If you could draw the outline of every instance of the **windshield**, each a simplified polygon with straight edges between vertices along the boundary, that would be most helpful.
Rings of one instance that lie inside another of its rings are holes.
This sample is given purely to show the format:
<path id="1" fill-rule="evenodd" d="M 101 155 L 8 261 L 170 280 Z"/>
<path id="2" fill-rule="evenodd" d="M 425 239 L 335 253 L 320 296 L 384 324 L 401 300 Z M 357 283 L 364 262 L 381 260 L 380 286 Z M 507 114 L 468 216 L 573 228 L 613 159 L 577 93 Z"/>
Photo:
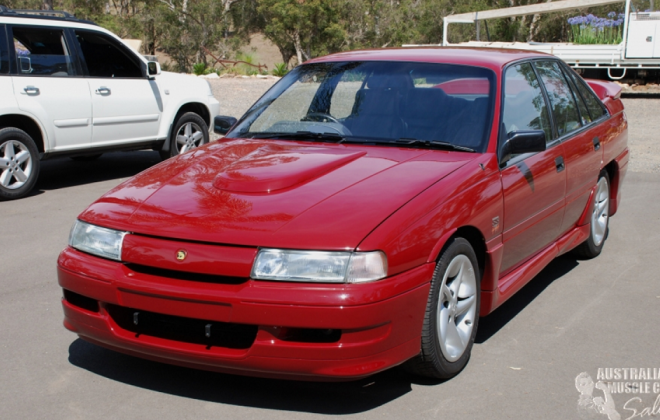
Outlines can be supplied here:
<path id="1" fill-rule="evenodd" d="M 475 67 L 444 64 L 397 62 L 335 62 L 302 65 L 295 68 L 260 99 L 242 118 L 227 137 L 282 138 L 300 139 L 305 136 L 318 140 L 383 144 L 389 143 L 401 147 L 423 147 L 435 145 L 452 146 L 458 150 L 485 151 L 491 121 L 495 75 L 491 70 Z"/>

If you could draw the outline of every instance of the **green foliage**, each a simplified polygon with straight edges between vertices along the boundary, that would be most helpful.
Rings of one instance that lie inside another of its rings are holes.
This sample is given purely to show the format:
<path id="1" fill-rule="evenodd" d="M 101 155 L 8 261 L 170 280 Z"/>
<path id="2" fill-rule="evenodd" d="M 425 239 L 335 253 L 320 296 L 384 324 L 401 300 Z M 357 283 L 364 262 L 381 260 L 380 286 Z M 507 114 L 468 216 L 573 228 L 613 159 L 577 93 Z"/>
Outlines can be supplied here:
<path id="1" fill-rule="evenodd" d="M 286 63 L 277 63 L 272 71 L 272 75 L 279 77 L 282 77 L 288 73 L 288 71 Z"/>
<path id="2" fill-rule="evenodd" d="M 202 75 L 207 74 L 206 69 L 207 71 L 207 64 L 205 63 L 197 63 L 193 65 L 193 73 L 196 75 Z"/>

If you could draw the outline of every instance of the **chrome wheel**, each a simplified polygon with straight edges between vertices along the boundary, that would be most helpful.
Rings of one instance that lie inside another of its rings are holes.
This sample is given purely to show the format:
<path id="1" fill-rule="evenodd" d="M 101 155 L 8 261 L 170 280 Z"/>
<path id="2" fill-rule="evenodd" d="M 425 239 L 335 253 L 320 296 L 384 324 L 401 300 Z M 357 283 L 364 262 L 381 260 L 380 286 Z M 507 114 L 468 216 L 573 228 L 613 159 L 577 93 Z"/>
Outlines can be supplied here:
<path id="1" fill-rule="evenodd" d="M 609 183 L 605 177 L 601 177 L 598 182 L 591 222 L 591 226 L 593 241 L 596 247 L 600 246 L 604 240 L 607 231 L 609 212 Z"/>
<path id="2" fill-rule="evenodd" d="M 459 254 L 452 259 L 445 272 L 440 289 L 440 297 L 438 301 L 437 320 L 438 339 L 444 357 L 450 362 L 455 362 L 463 355 L 469 343 L 473 332 L 477 303 L 477 285 L 475 271 L 469 258 L 465 255 Z"/>
<path id="3" fill-rule="evenodd" d="M 8 140 L 0 145 L 0 185 L 6 189 L 13 190 L 20 188 L 29 180 L 32 173 L 33 165 L 31 154 L 24 143 L 14 140 Z"/>
<path id="4" fill-rule="evenodd" d="M 200 126 L 193 122 L 185 122 L 179 129 L 176 136 L 176 148 L 179 154 L 184 153 L 203 144 L 204 138 L 204 132 Z"/>

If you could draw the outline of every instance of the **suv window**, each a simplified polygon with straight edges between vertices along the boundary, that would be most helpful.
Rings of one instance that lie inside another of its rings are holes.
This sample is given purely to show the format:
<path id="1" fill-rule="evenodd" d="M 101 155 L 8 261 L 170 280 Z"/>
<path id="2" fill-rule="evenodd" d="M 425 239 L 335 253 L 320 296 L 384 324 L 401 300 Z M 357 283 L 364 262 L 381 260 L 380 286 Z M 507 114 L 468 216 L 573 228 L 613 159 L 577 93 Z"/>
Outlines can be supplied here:
<path id="1" fill-rule="evenodd" d="M 13 33 L 13 42 L 16 55 L 18 74 L 24 76 L 34 75 L 41 76 L 45 75 L 54 76 L 71 76 L 75 74 L 72 58 L 66 43 L 63 30 L 59 29 L 15 26 L 11 29 Z"/>
<path id="2" fill-rule="evenodd" d="M 502 128 L 505 136 L 515 131 L 526 130 L 544 130 L 546 137 L 546 142 L 551 142 L 553 138 L 552 131 L 547 108 L 538 79 L 530 63 L 524 63 L 509 67 L 505 74 L 505 88 Z"/>
<path id="3" fill-rule="evenodd" d="M 5 26 L 0 24 L 0 74 L 7 74 L 9 71 L 9 53 L 6 32 Z"/>
<path id="4" fill-rule="evenodd" d="M 557 63 L 550 61 L 540 61 L 535 63 L 541 79 L 546 89 L 552 110 L 553 115 L 559 136 L 567 134 L 581 127 L 577 106 L 570 88 Z"/>
<path id="5" fill-rule="evenodd" d="M 90 76 L 94 77 L 109 78 L 142 78 L 142 73 L 140 67 L 135 58 L 129 56 L 116 45 L 113 39 L 104 35 L 92 32 L 75 30 L 76 36 L 81 48 L 88 71 Z"/>

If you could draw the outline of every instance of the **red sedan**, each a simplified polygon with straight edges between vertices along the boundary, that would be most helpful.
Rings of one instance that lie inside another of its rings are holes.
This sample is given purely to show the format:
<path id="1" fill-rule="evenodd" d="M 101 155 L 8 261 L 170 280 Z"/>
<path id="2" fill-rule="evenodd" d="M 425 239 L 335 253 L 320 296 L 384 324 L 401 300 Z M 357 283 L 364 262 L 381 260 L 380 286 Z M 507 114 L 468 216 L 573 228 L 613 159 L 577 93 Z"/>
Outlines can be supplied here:
<path id="1" fill-rule="evenodd" d="M 295 68 L 264 95 L 240 120 L 218 116 L 215 129 L 227 137 L 159 164 L 116 187 L 87 208 L 74 224 L 68 245 L 58 259 L 59 283 L 63 289 L 64 326 L 86 340 L 120 352 L 168 363 L 215 371 L 268 377 L 337 380 L 364 377 L 403 363 L 414 373 L 443 379 L 454 376 L 468 363 L 480 316 L 489 314 L 521 288 L 555 257 L 570 251 L 588 259 L 600 253 L 608 234 L 608 220 L 617 210 L 628 158 L 627 122 L 616 84 L 584 80 L 557 58 L 539 53 L 493 49 L 429 48 L 346 52 L 316 59 Z"/>

